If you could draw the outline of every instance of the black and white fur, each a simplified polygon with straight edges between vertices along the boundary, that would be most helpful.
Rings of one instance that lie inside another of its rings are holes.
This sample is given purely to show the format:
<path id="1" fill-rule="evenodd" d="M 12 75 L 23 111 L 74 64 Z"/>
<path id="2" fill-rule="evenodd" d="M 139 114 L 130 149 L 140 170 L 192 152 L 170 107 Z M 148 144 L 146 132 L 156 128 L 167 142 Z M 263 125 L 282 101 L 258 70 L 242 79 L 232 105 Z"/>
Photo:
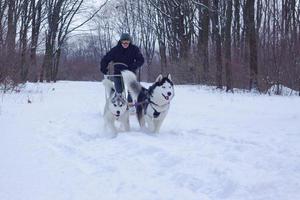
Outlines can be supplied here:
<path id="1" fill-rule="evenodd" d="M 120 122 L 121 125 L 125 132 L 130 130 L 129 119 L 129 113 L 128 108 L 127 101 L 123 94 L 116 93 L 113 82 L 112 81 L 108 79 L 104 79 L 103 82 L 104 87 L 105 85 L 106 95 L 106 102 L 105 104 L 103 118 L 104 116 L 105 126 L 108 128 L 115 134 L 119 131 L 118 130 L 116 126 L 116 122 Z"/>
<path id="2" fill-rule="evenodd" d="M 126 70 L 127 71 L 122 71 L 123 80 L 125 85 L 136 102 L 136 106 L 137 116 L 141 128 L 147 127 L 149 131 L 154 132 L 159 132 L 161 126 L 168 112 L 171 100 L 174 96 L 174 86 L 170 74 L 166 77 L 159 75 L 156 79 L 155 83 L 147 89 L 142 86 L 137 80 L 135 74 L 131 72 Z"/>

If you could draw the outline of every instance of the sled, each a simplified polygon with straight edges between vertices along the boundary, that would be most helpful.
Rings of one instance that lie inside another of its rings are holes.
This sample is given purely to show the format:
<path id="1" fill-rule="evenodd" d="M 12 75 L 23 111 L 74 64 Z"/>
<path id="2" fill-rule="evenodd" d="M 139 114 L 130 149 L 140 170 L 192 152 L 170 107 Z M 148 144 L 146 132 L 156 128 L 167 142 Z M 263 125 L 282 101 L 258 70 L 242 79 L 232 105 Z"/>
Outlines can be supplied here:
<path id="1" fill-rule="evenodd" d="M 123 90 L 122 95 L 127 98 L 127 95 L 125 91 L 126 91 L 122 76 L 123 75 L 104 75 L 104 79 L 108 79 L 114 83 L 115 78 L 121 78 L 122 92 Z M 108 92 L 105 92 L 106 98 L 108 94 L 106 93 Z"/>

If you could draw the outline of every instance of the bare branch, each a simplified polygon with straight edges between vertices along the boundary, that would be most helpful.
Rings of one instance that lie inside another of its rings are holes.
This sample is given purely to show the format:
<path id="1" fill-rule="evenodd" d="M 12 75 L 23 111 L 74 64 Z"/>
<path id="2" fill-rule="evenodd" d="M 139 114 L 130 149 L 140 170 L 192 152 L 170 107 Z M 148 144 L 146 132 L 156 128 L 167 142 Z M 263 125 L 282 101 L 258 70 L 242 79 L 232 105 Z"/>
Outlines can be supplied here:
<path id="1" fill-rule="evenodd" d="M 93 19 L 96 14 L 106 5 L 109 0 L 106 0 L 92 15 L 87 19 L 83 22 L 77 26 L 66 32 L 68 33 L 65 34 L 68 34 L 77 29 L 81 27 L 88 22 Z"/>

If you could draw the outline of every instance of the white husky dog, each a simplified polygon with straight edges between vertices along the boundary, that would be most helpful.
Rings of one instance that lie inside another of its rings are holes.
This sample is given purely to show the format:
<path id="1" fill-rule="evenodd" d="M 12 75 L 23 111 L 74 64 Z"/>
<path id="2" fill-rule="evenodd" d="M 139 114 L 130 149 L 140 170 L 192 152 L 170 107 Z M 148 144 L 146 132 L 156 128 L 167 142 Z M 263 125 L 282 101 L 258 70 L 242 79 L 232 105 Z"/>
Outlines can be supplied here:
<path id="1" fill-rule="evenodd" d="M 167 114 L 170 106 L 170 102 L 174 96 L 174 88 L 173 84 L 170 73 L 166 78 L 161 75 L 158 76 L 154 84 L 147 89 L 142 86 L 137 80 L 135 74 L 127 70 L 122 72 L 124 83 L 132 96 L 135 101 L 136 99 L 136 104 L 137 117 L 140 125 L 142 129 L 145 127 L 152 132 L 159 132 L 161 125 Z M 147 124 L 147 127 L 144 125 Z"/>
<path id="2" fill-rule="evenodd" d="M 116 93 L 113 82 L 112 81 L 108 79 L 104 79 L 103 82 L 104 87 L 105 85 L 106 95 L 106 103 L 104 109 L 104 119 L 106 127 L 108 127 L 115 135 L 118 131 L 118 130 L 115 123 L 119 121 L 122 127 L 125 131 L 129 131 L 130 127 L 129 122 L 129 114 L 127 102 L 126 98 L 121 94 L 117 93 Z"/>

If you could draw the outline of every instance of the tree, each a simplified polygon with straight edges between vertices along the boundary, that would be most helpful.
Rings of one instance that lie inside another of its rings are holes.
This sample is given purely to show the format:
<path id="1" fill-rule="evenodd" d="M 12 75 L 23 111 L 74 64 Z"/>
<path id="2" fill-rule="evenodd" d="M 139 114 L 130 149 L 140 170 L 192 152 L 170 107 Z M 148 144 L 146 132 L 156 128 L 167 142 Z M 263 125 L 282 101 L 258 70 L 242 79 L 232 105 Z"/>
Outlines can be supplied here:
<path id="1" fill-rule="evenodd" d="M 35 0 L 31 0 L 31 21 L 32 19 L 31 26 L 31 34 L 30 53 L 30 62 L 29 62 L 32 69 L 37 69 L 37 49 L 40 32 L 40 28 L 42 20 L 42 10 L 43 0 L 39 0 L 36 2 Z M 39 78 L 35 77 L 36 80 Z"/>
<path id="2" fill-rule="evenodd" d="M 232 80 L 231 61 L 231 32 L 232 14 L 232 0 L 227 0 L 226 20 L 225 35 L 225 66 L 226 84 L 226 91 L 232 91 Z"/>
<path id="3" fill-rule="evenodd" d="M 107 0 L 90 16 L 77 26 L 71 28 L 71 25 L 75 16 L 78 12 L 82 5 L 83 0 L 46 0 L 47 20 L 48 29 L 47 30 L 46 37 L 45 54 L 41 70 L 40 77 L 40 81 L 43 81 L 45 75 L 47 82 L 52 81 L 56 81 L 57 77 L 59 62 L 60 61 L 61 49 L 66 40 L 68 35 L 75 30 L 79 28 L 91 20 L 104 6 L 108 0 Z"/>
<path id="4" fill-rule="evenodd" d="M 222 87 L 222 62 L 221 43 L 221 39 L 220 30 L 219 25 L 220 27 L 219 21 L 219 17 L 218 13 L 219 7 L 219 0 L 213 0 L 212 22 L 212 27 L 214 39 L 214 43 L 216 51 L 215 50 L 216 68 L 216 78 L 217 88 L 221 89 Z"/>
<path id="5" fill-rule="evenodd" d="M 209 9 L 210 5 L 208 0 L 201 0 L 197 6 L 199 14 L 199 23 L 198 30 L 199 28 L 198 43 L 198 49 L 201 68 L 203 69 L 202 74 L 202 76 L 199 76 L 198 81 L 199 82 L 207 83 L 209 74 L 209 56 L 208 52 L 209 44 L 208 45 L 209 37 L 209 19 L 210 21 L 209 13 Z"/>
<path id="6" fill-rule="evenodd" d="M 249 48 L 250 58 L 249 67 L 250 65 L 250 73 L 249 88 L 250 90 L 255 89 L 253 90 L 258 90 L 258 73 L 257 54 L 257 49 L 256 32 L 255 28 L 254 11 L 255 11 L 254 6 L 255 0 L 246 0 L 245 8 L 246 16 L 246 20 L 245 24 L 246 28 L 246 36 Z"/>
<path id="7" fill-rule="evenodd" d="M 27 36 L 30 23 L 30 4 L 29 0 L 23 0 L 21 7 L 21 20 L 20 39 L 20 46 L 19 50 L 21 51 L 20 56 L 21 54 L 20 63 L 20 73 L 21 81 L 24 82 L 27 80 L 28 71 L 29 69 L 29 65 L 27 57 L 27 49 L 28 51 L 27 44 L 28 40 Z"/>

